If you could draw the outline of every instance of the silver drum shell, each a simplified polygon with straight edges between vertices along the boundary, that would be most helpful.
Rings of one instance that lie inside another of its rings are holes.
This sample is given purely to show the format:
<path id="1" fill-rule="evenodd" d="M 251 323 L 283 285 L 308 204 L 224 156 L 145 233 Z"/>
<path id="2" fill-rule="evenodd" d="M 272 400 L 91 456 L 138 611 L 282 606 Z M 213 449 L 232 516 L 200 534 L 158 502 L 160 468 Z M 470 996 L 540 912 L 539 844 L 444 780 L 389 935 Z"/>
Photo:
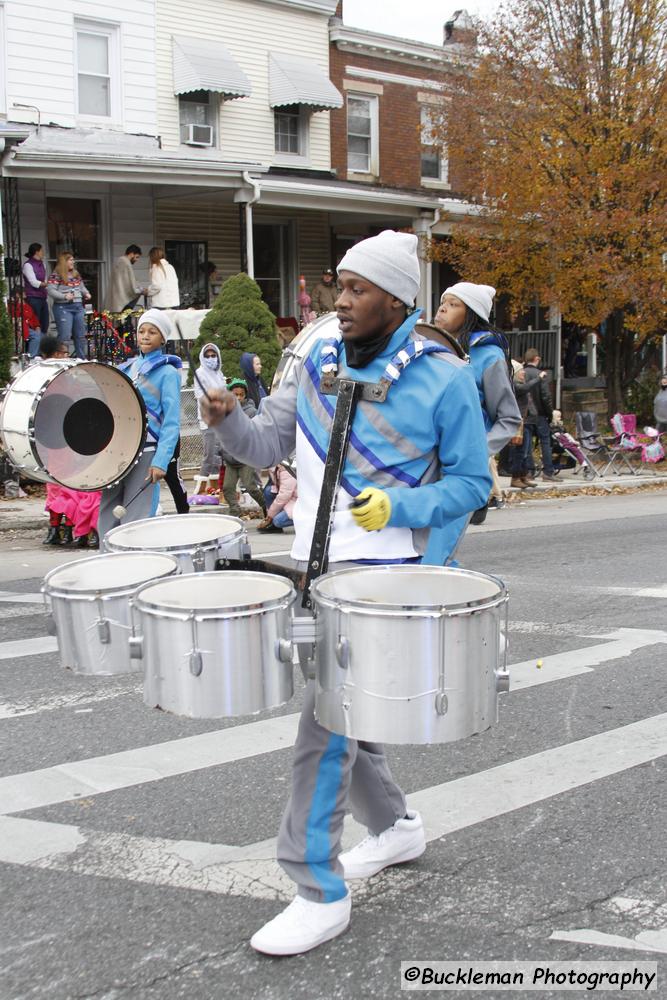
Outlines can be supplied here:
<path id="1" fill-rule="evenodd" d="M 134 654 L 144 661 L 144 701 L 146 705 L 191 718 L 212 719 L 249 715 L 285 704 L 293 695 L 292 647 L 287 639 L 290 628 L 290 609 L 297 596 L 290 582 L 272 574 L 226 571 L 185 576 L 159 587 L 149 586 L 140 589 L 133 600 L 133 617 L 135 624 Z M 248 592 L 254 592 L 256 598 L 246 602 Z"/>
<path id="2" fill-rule="evenodd" d="M 45 578 L 42 590 L 46 602 L 50 607 L 62 666 L 80 674 L 104 676 L 135 672 L 142 666 L 130 657 L 129 639 L 131 632 L 129 601 L 139 587 L 148 582 L 179 573 L 178 561 L 167 555 L 148 553 L 126 554 L 102 554 L 65 564 L 49 572 Z M 113 575 L 119 575 L 125 582 L 111 580 Z"/>
<path id="3" fill-rule="evenodd" d="M 483 731 L 497 722 L 497 693 L 507 689 L 507 672 L 500 666 L 501 622 L 505 622 L 508 596 L 503 583 L 495 578 L 464 570 L 427 566 L 380 566 L 360 569 L 344 569 L 327 574 L 313 582 L 311 593 L 317 619 L 316 692 L 315 714 L 320 724 L 330 731 L 364 741 L 401 744 L 449 743 Z"/>
<path id="4" fill-rule="evenodd" d="M 249 552 L 246 529 L 242 521 L 231 516 L 218 514 L 200 514 L 194 517 L 175 514 L 143 519 L 120 525 L 108 531 L 104 539 L 105 550 L 114 552 L 147 551 L 167 553 L 176 558 L 183 574 L 214 571 L 217 560 L 222 558 L 241 559 Z"/>

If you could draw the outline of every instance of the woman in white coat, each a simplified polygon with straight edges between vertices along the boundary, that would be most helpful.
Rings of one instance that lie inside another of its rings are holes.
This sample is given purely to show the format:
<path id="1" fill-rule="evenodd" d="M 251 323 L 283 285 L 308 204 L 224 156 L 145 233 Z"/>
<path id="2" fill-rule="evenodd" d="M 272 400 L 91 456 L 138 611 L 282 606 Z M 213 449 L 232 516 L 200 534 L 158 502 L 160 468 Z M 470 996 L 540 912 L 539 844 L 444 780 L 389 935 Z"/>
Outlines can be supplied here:
<path id="1" fill-rule="evenodd" d="M 150 268 L 150 284 L 148 290 L 151 308 L 169 309 L 178 308 L 180 304 L 180 299 L 178 279 L 175 269 L 165 258 L 164 250 L 160 247 L 152 247 L 149 252 Z"/>

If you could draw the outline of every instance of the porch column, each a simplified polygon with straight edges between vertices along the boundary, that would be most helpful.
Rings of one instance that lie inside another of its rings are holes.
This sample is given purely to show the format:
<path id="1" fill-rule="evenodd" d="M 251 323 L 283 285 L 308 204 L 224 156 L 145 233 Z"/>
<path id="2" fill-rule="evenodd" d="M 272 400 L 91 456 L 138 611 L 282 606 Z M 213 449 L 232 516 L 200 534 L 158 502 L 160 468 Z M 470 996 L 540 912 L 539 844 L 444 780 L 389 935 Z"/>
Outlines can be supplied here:
<path id="1" fill-rule="evenodd" d="M 426 213 L 425 215 L 421 215 L 413 220 L 413 229 L 419 240 L 418 253 L 419 253 L 420 285 L 416 305 L 424 310 L 426 321 L 430 322 L 432 317 L 432 263 L 423 259 L 424 245 L 431 235 L 432 213 Z"/>

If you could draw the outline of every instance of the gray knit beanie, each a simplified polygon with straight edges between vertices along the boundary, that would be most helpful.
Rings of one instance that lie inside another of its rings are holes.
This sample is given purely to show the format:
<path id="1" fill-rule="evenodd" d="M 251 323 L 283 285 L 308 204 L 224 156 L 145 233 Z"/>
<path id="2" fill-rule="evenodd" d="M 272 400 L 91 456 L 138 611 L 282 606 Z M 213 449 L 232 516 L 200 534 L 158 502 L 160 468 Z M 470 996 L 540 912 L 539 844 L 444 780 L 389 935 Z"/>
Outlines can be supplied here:
<path id="1" fill-rule="evenodd" d="M 351 271 L 399 299 L 410 307 L 414 306 L 420 284 L 420 272 L 417 252 L 418 240 L 414 234 L 385 230 L 378 235 L 361 241 L 349 249 L 338 265 L 337 271 Z"/>

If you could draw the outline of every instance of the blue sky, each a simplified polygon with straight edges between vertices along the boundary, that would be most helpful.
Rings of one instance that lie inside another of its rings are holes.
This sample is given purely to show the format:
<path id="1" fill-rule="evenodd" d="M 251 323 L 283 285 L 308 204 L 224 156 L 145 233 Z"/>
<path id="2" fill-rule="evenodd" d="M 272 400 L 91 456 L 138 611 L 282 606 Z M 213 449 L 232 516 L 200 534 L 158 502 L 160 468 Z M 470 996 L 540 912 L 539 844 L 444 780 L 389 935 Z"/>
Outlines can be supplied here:
<path id="1" fill-rule="evenodd" d="M 443 4 L 441 0 L 383 0 L 380 9 L 377 0 L 344 0 L 344 23 L 350 26 L 374 30 L 381 30 L 381 33 L 437 44 L 442 43 L 443 24 L 455 10 L 465 8 L 470 14 L 485 18 L 491 18 L 499 6 L 499 0 L 452 0 Z M 380 29 L 378 14 L 381 8 Z"/>

